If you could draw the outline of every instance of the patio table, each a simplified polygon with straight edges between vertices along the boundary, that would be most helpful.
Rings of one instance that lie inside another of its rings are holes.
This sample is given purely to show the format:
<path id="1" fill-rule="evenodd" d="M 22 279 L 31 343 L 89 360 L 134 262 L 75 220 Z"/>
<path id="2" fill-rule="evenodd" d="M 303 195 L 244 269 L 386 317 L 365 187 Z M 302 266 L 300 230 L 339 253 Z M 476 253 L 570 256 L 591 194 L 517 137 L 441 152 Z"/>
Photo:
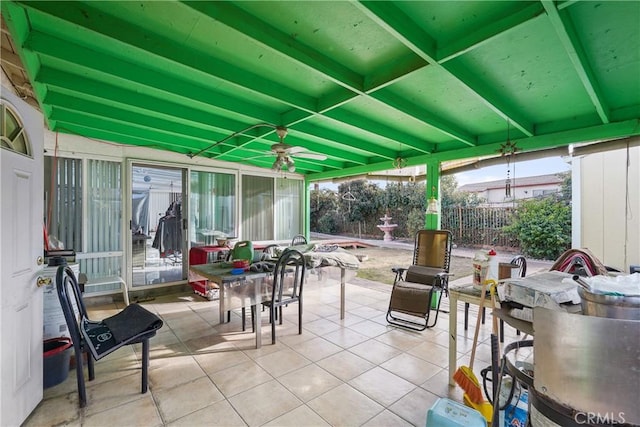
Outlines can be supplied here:
<path id="1" fill-rule="evenodd" d="M 225 323 L 225 314 L 230 310 L 242 307 L 249 307 L 260 304 L 263 299 L 271 297 L 265 278 L 271 273 L 263 272 L 256 272 L 248 270 L 240 274 L 231 274 L 233 267 L 225 263 L 210 263 L 190 266 L 190 269 L 194 272 L 217 284 L 219 288 L 219 317 L 220 323 Z M 261 310 L 256 310 L 255 332 L 256 334 L 256 348 L 261 348 Z"/>
<path id="2" fill-rule="evenodd" d="M 207 279 L 219 286 L 219 323 L 225 323 L 225 316 L 228 311 L 237 308 L 259 305 L 263 299 L 271 297 L 266 280 L 263 280 L 272 274 L 265 272 L 256 272 L 248 270 L 241 274 L 231 274 L 232 266 L 225 263 L 209 263 L 189 266 L 192 272 Z M 345 305 L 346 283 L 349 277 L 353 277 L 359 266 L 357 257 L 341 248 L 325 247 L 321 245 L 304 245 L 295 247 L 303 253 L 307 267 L 311 269 L 317 269 L 336 268 L 340 269 L 340 318 L 344 320 L 345 312 Z M 256 348 L 260 348 L 261 344 L 260 323 L 260 310 L 257 310 L 256 329 Z"/>

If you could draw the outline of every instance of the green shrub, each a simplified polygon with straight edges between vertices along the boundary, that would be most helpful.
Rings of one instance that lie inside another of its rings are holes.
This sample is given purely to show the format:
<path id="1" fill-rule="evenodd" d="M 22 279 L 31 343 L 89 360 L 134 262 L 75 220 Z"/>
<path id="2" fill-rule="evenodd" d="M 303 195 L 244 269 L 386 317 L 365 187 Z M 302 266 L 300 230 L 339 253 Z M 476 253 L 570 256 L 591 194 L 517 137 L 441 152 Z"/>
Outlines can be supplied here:
<path id="1" fill-rule="evenodd" d="M 521 249 L 524 255 L 537 259 L 545 259 L 552 260 L 558 258 L 558 256 L 571 247 L 571 208 L 566 202 L 556 201 L 551 198 L 545 198 L 526 201 L 522 202 L 514 215 L 513 222 L 508 226 L 503 227 L 503 231 L 517 236 L 521 243 Z"/>
<path id="2" fill-rule="evenodd" d="M 410 237 L 414 237 L 417 232 L 425 228 L 425 222 L 426 222 L 424 210 L 418 209 L 414 209 L 409 212 L 407 219 L 407 231 Z"/>
<path id="3" fill-rule="evenodd" d="M 327 212 L 317 220 L 317 227 L 316 231 L 320 233 L 329 234 L 336 234 L 340 231 L 339 222 L 339 217 L 337 213 L 333 212 Z"/>

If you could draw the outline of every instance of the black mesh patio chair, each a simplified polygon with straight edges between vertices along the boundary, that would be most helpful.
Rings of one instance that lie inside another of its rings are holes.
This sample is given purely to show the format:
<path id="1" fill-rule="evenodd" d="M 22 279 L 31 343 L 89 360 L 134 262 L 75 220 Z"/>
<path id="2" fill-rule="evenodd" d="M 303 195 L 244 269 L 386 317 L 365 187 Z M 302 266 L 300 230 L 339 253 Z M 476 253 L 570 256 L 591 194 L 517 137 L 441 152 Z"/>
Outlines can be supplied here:
<path id="1" fill-rule="evenodd" d="M 414 244 L 413 263 L 407 268 L 394 267 L 392 271 L 396 274 L 386 317 L 390 324 L 405 328 L 419 331 L 435 326 L 438 316 L 443 295 L 448 295 L 448 284 L 451 252 L 452 248 L 452 233 L 446 230 L 420 230 L 416 235 Z M 432 324 L 430 322 L 433 314 Z"/>

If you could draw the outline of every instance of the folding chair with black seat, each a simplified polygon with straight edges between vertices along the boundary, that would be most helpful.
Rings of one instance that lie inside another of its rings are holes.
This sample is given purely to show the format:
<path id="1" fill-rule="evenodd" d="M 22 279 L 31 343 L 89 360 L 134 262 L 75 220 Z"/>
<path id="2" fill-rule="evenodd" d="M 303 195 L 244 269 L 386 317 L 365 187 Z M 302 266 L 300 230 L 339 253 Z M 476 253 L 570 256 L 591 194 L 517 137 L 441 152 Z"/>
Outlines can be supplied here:
<path id="1" fill-rule="evenodd" d="M 302 317 L 303 307 L 302 294 L 306 269 L 306 262 L 303 254 L 295 249 L 286 249 L 279 257 L 274 269 L 272 282 L 270 299 L 262 301 L 262 305 L 270 308 L 270 318 L 272 337 L 272 344 L 276 343 L 275 323 L 279 318 L 279 324 L 283 323 L 282 307 L 287 306 L 292 303 L 298 303 L 298 326 L 299 334 L 302 334 Z M 255 321 L 256 306 L 251 306 L 252 327 Z"/>
<path id="2" fill-rule="evenodd" d="M 142 343 L 142 371 L 141 392 L 146 394 L 148 387 L 149 341 L 163 325 L 163 321 L 157 316 L 138 304 L 130 304 L 117 314 L 100 321 L 93 321 L 88 318 L 87 312 L 78 283 L 72 270 L 67 265 L 60 265 L 56 273 L 56 287 L 58 296 L 71 338 L 75 353 L 77 382 L 80 407 L 84 407 L 87 402 L 83 366 L 83 353 L 88 353 L 86 358 L 90 382 L 95 378 L 94 362 L 126 345 Z"/>
<path id="3" fill-rule="evenodd" d="M 451 252 L 452 246 L 452 233 L 446 230 L 421 230 L 416 234 L 414 246 L 413 264 L 407 268 L 394 267 L 392 270 L 396 275 L 393 286 L 388 311 L 386 317 L 389 323 L 398 326 L 419 331 L 435 326 L 437 320 L 443 293 L 448 296 L 448 284 Z M 429 323 L 433 311 L 435 312 L 433 323 Z"/>

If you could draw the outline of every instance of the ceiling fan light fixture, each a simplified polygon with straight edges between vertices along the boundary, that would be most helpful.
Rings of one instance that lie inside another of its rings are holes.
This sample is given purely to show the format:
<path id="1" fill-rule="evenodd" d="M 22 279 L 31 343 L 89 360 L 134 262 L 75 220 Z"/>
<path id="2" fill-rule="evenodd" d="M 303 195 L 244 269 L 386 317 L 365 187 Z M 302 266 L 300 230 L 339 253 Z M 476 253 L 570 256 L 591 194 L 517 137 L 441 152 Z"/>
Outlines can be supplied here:
<path id="1" fill-rule="evenodd" d="M 287 170 L 292 173 L 295 172 L 295 166 L 293 161 L 291 158 L 287 157 L 286 160 Z"/>
<path id="2" fill-rule="evenodd" d="M 280 171 L 284 165 L 285 163 L 284 159 L 280 156 L 278 156 L 276 160 L 274 162 L 272 166 L 272 170 L 276 171 Z"/>

